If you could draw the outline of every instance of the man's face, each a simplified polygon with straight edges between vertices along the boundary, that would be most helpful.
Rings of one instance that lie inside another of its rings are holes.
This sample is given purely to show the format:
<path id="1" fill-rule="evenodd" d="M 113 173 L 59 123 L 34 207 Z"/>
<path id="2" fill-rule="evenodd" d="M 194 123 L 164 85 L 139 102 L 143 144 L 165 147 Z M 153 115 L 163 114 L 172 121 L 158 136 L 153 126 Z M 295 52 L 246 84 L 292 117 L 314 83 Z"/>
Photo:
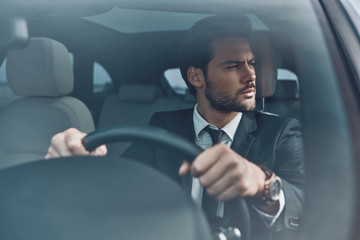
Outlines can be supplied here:
<path id="1" fill-rule="evenodd" d="M 256 92 L 255 83 L 256 76 L 254 67 L 255 63 L 255 59 L 248 42 L 247 38 L 237 37 L 233 37 L 216 40 L 211 44 L 213 52 L 213 59 L 209 62 L 206 73 L 204 73 L 206 84 L 205 95 L 213 108 L 222 112 L 245 112 L 253 110 L 256 104 L 255 97 Z"/>

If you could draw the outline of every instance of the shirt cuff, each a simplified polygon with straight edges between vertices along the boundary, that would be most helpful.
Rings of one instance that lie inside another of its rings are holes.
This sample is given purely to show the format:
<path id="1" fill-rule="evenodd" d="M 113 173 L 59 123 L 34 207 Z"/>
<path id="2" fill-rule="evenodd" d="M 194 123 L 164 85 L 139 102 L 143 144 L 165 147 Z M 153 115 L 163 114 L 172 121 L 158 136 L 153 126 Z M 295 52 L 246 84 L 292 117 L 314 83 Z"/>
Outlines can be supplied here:
<path id="1" fill-rule="evenodd" d="M 283 210 L 285 205 L 285 197 L 282 189 L 280 193 L 279 204 L 279 208 L 278 212 L 274 215 L 271 215 L 263 212 L 258 209 L 253 205 L 252 206 L 263 220 L 266 226 L 270 229 L 273 227 L 276 221 L 279 217 Z"/>

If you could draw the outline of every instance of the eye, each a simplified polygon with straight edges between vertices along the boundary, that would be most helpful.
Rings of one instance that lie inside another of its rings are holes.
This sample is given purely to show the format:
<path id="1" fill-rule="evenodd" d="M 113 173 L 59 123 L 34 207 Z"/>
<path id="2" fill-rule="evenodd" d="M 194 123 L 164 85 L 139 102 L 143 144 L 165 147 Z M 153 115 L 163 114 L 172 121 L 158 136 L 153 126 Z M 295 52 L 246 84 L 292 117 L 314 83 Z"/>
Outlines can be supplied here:
<path id="1" fill-rule="evenodd" d="M 255 67 L 255 61 L 252 61 L 248 63 L 250 65 L 248 66 Z"/>
<path id="2" fill-rule="evenodd" d="M 231 65 L 224 68 L 227 69 L 231 70 L 237 68 L 238 65 Z"/>

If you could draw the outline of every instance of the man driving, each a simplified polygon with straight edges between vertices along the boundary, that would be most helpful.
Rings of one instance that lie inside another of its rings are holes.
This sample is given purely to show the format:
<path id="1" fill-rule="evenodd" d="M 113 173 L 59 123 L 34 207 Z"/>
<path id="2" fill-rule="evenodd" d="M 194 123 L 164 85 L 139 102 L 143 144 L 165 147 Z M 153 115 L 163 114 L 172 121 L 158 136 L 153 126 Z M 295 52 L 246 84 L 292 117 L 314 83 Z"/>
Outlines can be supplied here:
<path id="1" fill-rule="evenodd" d="M 238 16 L 213 16 L 198 21 L 186 34 L 180 45 L 179 54 L 179 64 L 182 75 L 190 91 L 197 98 L 195 108 L 154 114 L 149 124 L 169 130 L 194 142 L 205 150 L 190 164 L 165 149 L 159 149 L 147 144 L 136 142 L 121 156 L 145 163 L 163 172 L 188 189 L 194 201 L 203 207 L 211 224 L 217 225 L 224 217 L 224 206 L 227 201 L 237 198 L 245 198 L 250 206 L 252 227 L 251 234 L 253 239 L 272 239 L 276 236 L 292 237 L 293 230 L 297 230 L 303 206 L 303 192 L 304 174 L 303 145 L 300 127 L 297 120 L 283 118 L 260 112 L 254 111 L 256 103 L 256 88 L 255 59 L 248 40 L 251 30 L 251 24 L 247 16 L 238 14 Z M 81 140 L 86 134 L 74 129 L 69 129 L 56 135 L 52 139 L 46 158 L 86 154 L 104 155 L 108 152 L 105 146 L 99 147 L 91 153 L 87 152 L 81 144 Z"/>

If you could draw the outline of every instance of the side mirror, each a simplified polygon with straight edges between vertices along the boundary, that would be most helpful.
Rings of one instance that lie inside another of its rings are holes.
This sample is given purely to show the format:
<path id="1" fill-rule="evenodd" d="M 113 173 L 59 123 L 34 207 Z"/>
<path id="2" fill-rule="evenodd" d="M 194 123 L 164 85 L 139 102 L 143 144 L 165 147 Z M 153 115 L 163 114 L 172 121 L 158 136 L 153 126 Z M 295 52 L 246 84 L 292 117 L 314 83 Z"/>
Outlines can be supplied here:
<path id="1" fill-rule="evenodd" d="M 0 18 L 0 50 L 6 50 L 6 51 L 10 50 L 19 49 L 23 48 L 27 46 L 29 40 L 29 36 L 27 23 L 25 19 L 21 17 L 9 16 L 5 17 Z"/>

